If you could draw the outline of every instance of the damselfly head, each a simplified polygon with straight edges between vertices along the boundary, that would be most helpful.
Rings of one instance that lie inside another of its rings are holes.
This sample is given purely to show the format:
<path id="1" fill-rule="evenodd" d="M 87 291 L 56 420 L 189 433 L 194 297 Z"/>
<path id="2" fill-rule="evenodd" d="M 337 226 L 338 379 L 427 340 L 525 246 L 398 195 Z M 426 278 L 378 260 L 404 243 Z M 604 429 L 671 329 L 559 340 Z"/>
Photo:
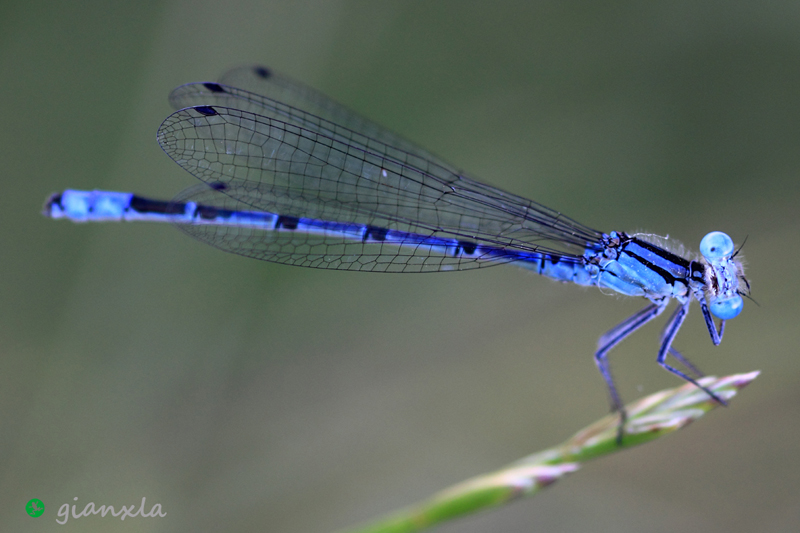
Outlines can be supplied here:
<path id="1" fill-rule="evenodd" d="M 750 287 L 744 276 L 744 268 L 741 261 L 735 258 L 736 252 L 733 240 L 723 232 L 716 231 L 708 234 L 701 240 L 700 250 L 705 266 L 705 290 L 710 312 L 719 319 L 726 320 L 736 317 L 741 311 L 743 307 L 742 294 L 746 294 Z"/>

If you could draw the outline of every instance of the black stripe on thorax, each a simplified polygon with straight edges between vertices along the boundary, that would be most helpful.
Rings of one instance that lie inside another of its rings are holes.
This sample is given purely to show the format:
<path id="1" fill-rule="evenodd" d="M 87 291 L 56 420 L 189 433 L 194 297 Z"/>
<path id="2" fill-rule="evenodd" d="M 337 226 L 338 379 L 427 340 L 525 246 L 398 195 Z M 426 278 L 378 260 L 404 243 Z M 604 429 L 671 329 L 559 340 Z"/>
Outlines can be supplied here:
<path id="1" fill-rule="evenodd" d="M 680 266 L 689 271 L 691 262 L 684 258 L 666 250 L 653 244 L 635 237 L 632 237 L 630 241 L 664 259 Z"/>
<path id="2" fill-rule="evenodd" d="M 620 247 L 628 255 L 638 261 L 649 269 L 654 271 L 660 275 L 668 284 L 672 285 L 677 281 L 684 278 L 678 278 L 670 272 L 662 267 L 657 265 L 650 260 L 635 253 L 626 246 L 630 243 L 635 244 L 647 250 L 660 258 L 684 268 L 688 274 L 690 267 L 690 261 L 650 243 L 634 237 Z"/>

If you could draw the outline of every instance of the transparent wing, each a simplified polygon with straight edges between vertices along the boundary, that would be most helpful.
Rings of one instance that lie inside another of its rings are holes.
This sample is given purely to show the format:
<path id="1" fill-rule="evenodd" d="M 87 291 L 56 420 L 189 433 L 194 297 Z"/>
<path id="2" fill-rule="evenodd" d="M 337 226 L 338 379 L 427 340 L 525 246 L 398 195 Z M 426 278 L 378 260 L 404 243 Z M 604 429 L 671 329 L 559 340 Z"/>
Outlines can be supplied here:
<path id="1" fill-rule="evenodd" d="M 181 86 L 172 91 L 169 98 L 170 104 L 176 109 L 201 105 L 211 105 L 234 108 L 293 123 L 305 128 L 315 130 L 327 135 L 338 133 L 352 141 L 358 141 L 367 146 L 371 142 L 377 145 L 377 149 L 388 146 L 439 166 L 455 174 L 459 174 L 458 170 L 431 153 L 390 131 L 360 116 L 316 90 L 274 73 L 263 67 L 248 67 L 233 70 L 223 76 L 220 83 L 192 83 Z"/>
<path id="2" fill-rule="evenodd" d="M 539 232 L 552 240 L 566 242 L 582 248 L 588 243 L 596 241 L 602 234 L 537 203 L 483 184 L 464 176 L 456 168 L 420 147 L 360 116 L 315 90 L 274 73 L 263 67 L 242 67 L 231 71 L 222 77 L 222 81 L 238 87 L 220 85 L 216 83 L 195 83 L 182 86 L 174 90 L 170 97 L 171 104 L 177 108 L 201 105 L 216 105 L 238 109 L 287 122 L 318 133 L 389 156 L 466 189 L 471 188 L 479 194 L 483 193 L 507 204 L 512 211 L 509 216 L 528 218 L 527 229 L 536 231 L 535 225 L 540 224 Z"/>
<path id="3" fill-rule="evenodd" d="M 577 257 L 567 252 L 542 245 L 544 241 L 571 246 L 579 255 L 595 235 L 559 215 L 533 208 L 531 203 L 498 190 L 464 178 L 434 163 L 346 129 L 328 124 L 314 126 L 308 116 L 303 119 L 310 129 L 285 121 L 232 108 L 199 106 L 181 110 L 168 117 L 159 130 L 158 139 L 165 152 L 185 169 L 216 189 L 210 195 L 223 194 L 248 207 L 285 216 L 380 228 L 412 235 L 414 239 L 426 237 L 492 247 L 492 253 L 442 258 L 442 246 L 405 246 L 418 258 L 433 258 L 423 270 L 461 269 L 521 259 L 520 254 L 543 252 L 566 257 Z M 204 228 L 192 231 L 221 233 L 220 248 L 228 241 L 231 228 Z M 392 250 L 380 252 L 395 257 L 399 254 L 397 247 L 383 246 Z M 264 239 L 264 232 L 255 232 L 251 239 Z M 283 243 L 284 248 L 303 244 L 295 241 Z M 282 262 L 277 259 L 262 255 L 258 258 Z M 235 253 L 248 253 L 240 246 Z"/>
<path id="4" fill-rule="evenodd" d="M 223 75 L 220 79 L 220 83 L 241 89 L 304 111 L 323 120 L 364 136 L 433 162 L 458 174 L 459 172 L 433 154 L 389 130 L 363 117 L 318 91 L 310 87 L 283 76 L 263 66 L 246 66 L 233 69 Z M 254 113 L 259 113 L 259 109 L 251 109 Z M 253 101 L 258 106 L 259 99 Z"/>

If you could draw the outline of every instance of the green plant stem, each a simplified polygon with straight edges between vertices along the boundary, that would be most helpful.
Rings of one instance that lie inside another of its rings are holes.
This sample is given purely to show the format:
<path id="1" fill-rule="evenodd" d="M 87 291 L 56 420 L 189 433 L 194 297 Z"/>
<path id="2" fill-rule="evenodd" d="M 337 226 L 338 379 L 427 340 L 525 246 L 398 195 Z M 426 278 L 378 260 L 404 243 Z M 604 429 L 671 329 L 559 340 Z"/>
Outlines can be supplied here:
<path id="1" fill-rule="evenodd" d="M 690 383 L 679 387 L 655 393 L 626 406 L 628 419 L 621 444 L 617 444 L 618 414 L 611 414 L 584 428 L 561 445 L 533 454 L 494 472 L 478 476 L 448 488 L 419 503 L 398 511 L 369 524 L 346 531 L 346 533 L 406 533 L 420 531 L 445 521 L 478 511 L 505 504 L 521 496 L 534 494 L 568 474 L 577 470 L 581 462 L 651 441 L 684 427 L 719 405 L 712 399 Z M 723 377 L 705 377 L 699 382 L 725 400 L 730 400 L 738 391 L 756 378 L 760 372 L 754 372 Z"/>

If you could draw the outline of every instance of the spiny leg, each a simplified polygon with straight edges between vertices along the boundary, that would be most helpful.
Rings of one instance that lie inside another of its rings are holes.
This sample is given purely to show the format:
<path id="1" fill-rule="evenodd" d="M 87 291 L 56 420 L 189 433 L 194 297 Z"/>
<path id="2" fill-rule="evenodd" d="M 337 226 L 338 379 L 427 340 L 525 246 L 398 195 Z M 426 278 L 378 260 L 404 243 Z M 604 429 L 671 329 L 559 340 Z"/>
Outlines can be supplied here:
<path id="1" fill-rule="evenodd" d="M 671 349 L 671 344 L 687 315 L 691 300 L 688 300 L 677 308 L 669 320 L 662 335 L 662 342 L 657 359 L 658 364 L 665 369 L 691 383 L 702 390 L 719 403 L 726 406 L 727 402 L 718 396 L 709 389 L 699 384 L 696 380 L 685 373 L 671 366 L 666 363 L 666 358 Z M 716 328 L 713 328 L 713 321 L 711 325 L 716 334 Z"/>
<path id="2" fill-rule="evenodd" d="M 610 350 L 635 331 L 661 314 L 665 308 L 666 301 L 651 304 L 636 313 L 613 328 L 601 337 L 598 342 L 598 349 L 595 353 L 595 362 L 603 377 L 606 382 L 609 393 L 612 412 L 620 413 L 620 421 L 617 433 L 617 443 L 621 444 L 624 426 L 627 419 L 627 415 L 612 378 L 607 357 Z"/>

